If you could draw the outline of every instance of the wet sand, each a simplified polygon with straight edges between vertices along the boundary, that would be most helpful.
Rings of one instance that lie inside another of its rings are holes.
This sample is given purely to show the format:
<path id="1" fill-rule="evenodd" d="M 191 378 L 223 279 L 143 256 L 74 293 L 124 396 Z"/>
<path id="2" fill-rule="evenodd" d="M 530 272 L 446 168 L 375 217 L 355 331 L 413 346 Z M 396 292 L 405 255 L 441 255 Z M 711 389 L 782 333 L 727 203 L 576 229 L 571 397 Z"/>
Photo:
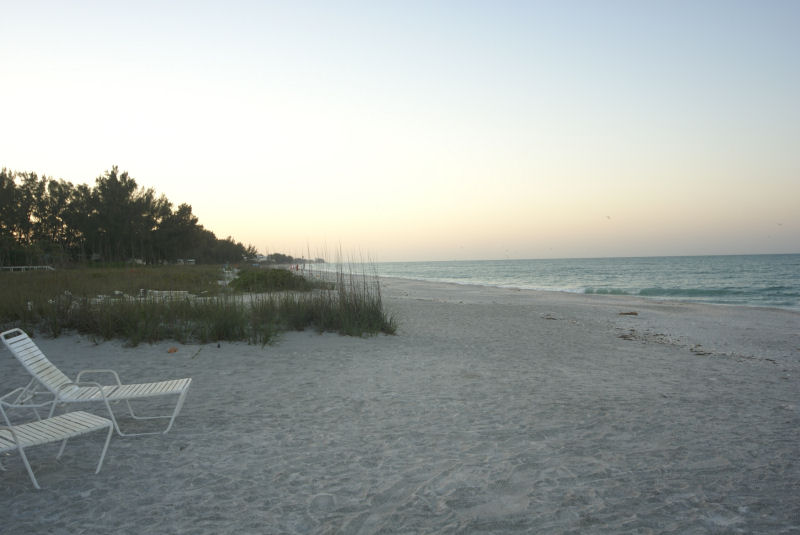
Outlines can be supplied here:
<path id="1" fill-rule="evenodd" d="M 17 455 L 2 457 L 8 471 L 0 473 L 1 531 L 12 533 L 525 533 L 800 533 L 800 314 L 789 311 L 648 301 L 628 297 L 594 296 L 462 286 L 384 279 L 385 306 L 399 319 L 399 334 L 360 339 L 312 332 L 286 333 L 273 346 L 238 344 L 179 345 L 168 342 L 131 348 L 74 335 L 35 340 L 55 364 L 72 377 L 83 368 L 115 368 L 128 383 L 191 376 L 194 380 L 182 412 L 169 435 L 113 439 L 101 474 L 92 473 L 104 439 L 99 434 L 70 441 L 62 460 L 56 461 L 57 445 L 32 448 L 28 454 L 43 490 L 34 490 Z M 0 388 L 3 393 L 27 382 L 23 369 L 4 349 L 0 351 Z"/>

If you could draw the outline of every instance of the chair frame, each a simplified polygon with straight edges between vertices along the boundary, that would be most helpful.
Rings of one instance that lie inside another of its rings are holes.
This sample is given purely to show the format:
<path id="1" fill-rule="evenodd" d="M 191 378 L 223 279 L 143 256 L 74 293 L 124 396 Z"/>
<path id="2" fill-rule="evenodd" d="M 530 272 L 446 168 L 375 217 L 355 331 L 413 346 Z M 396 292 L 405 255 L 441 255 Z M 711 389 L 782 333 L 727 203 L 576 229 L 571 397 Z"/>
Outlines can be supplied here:
<path id="1" fill-rule="evenodd" d="M 48 417 L 52 417 L 58 404 L 96 402 L 103 402 L 116 431 L 120 436 L 135 436 L 159 434 L 166 434 L 172 427 L 176 418 L 181 410 L 191 382 L 191 378 L 140 384 L 123 384 L 117 372 L 109 369 L 89 369 L 80 371 L 73 382 L 51 362 L 25 332 L 17 328 L 0 333 L 0 339 L 33 377 L 31 381 L 18 394 L 17 403 L 26 403 L 45 390 L 56 397 Z M 126 433 L 121 430 L 111 406 L 110 402 L 124 402 L 131 417 L 136 420 L 170 419 L 164 431 Z M 129 401 L 133 400 L 170 395 L 177 395 L 178 399 L 173 411 L 168 415 L 148 416 L 139 416 L 134 411 Z M 85 374 L 110 374 L 113 378 L 113 383 L 105 386 L 93 381 L 81 381 Z"/>
<path id="2" fill-rule="evenodd" d="M 55 399 L 42 403 L 30 403 L 32 397 L 27 395 L 24 388 L 18 388 L 0 398 L 0 409 L 5 425 L 0 425 L 0 451 L 18 451 L 35 489 L 41 489 L 32 469 L 25 450 L 29 447 L 62 441 L 56 459 L 60 459 L 70 438 L 107 428 L 108 433 L 94 474 L 100 473 L 114 429 L 113 421 L 81 411 L 71 412 L 58 416 L 41 419 L 37 409 L 55 404 Z M 29 423 L 14 425 L 4 408 L 25 409 L 33 409 L 37 416 L 37 420 Z M 13 402 L 5 401 L 12 396 L 17 396 Z M 17 403 L 21 399 L 26 399 L 26 403 Z M 0 470 L 7 470 L 0 464 Z"/>

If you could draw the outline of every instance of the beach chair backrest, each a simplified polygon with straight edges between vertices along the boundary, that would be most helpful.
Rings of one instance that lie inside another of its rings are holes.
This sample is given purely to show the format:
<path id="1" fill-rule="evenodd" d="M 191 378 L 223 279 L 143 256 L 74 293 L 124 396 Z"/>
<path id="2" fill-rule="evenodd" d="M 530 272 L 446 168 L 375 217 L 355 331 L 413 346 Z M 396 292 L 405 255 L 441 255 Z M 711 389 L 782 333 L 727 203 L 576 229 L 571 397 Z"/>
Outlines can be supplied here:
<path id="1" fill-rule="evenodd" d="M 31 375 L 35 378 L 49 391 L 56 395 L 62 385 L 73 382 L 53 364 L 47 358 L 26 333 L 19 329 L 11 329 L 0 334 L 0 337 L 5 345 Z"/>

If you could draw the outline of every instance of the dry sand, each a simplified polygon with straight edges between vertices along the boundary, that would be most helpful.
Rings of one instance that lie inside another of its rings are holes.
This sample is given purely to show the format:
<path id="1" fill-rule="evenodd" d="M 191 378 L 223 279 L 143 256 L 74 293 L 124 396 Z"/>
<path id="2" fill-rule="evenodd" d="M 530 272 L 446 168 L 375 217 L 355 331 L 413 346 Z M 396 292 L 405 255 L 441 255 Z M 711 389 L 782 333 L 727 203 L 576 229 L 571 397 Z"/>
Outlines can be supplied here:
<path id="1" fill-rule="evenodd" d="M 72 441 L 60 462 L 54 459 L 58 446 L 42 446 L 28 452 L 43 490 L 34 490 L 17 456 L 3 458 L 8 471 L 0 473 L 0 533 L 196 533 L 800 533 L 800 314 L 779 310 L 669 303 L 634 299 L 457 286 L 386 279 L 383 286 L 386 305 L 400 320 L 399 334 L 360 339 L 310 332 L 284 334 L 276 344 L 264 347 L 230 343 L 180 346 L 171 354 L 172 342 L 128 348 L 117 342 L 94 343 L 80 336 L 36 340 L 47 355 L 71 376 L 82 368 L 116 368 L 128 382 L 191 376 L 194 380 L 182 413 L 169 435 L 113 439 L 101 474 L 92 474 L 102 441 L 100 434 Z M 25 383 L 24 371 L 6 350 L 0 350 L 0 386 L 3 392 Z"/>

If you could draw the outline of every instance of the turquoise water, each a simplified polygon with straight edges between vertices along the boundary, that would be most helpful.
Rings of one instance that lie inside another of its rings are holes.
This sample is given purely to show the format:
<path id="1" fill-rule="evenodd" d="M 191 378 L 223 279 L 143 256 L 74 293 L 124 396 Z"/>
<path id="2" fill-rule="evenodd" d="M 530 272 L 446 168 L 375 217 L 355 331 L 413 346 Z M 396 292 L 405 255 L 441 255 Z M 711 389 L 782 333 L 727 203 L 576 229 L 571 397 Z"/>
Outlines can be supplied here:
<path id="1" fill-rule="evenodd" d="M 800 311 L 800 254 L 785 255 L 762 255 L 571 259 L 379 263 L 375 266 L 379 275 L 421 280 L 477 285 L 595 294 L 613 294 L 723 304 L 787 308 Z"/>

